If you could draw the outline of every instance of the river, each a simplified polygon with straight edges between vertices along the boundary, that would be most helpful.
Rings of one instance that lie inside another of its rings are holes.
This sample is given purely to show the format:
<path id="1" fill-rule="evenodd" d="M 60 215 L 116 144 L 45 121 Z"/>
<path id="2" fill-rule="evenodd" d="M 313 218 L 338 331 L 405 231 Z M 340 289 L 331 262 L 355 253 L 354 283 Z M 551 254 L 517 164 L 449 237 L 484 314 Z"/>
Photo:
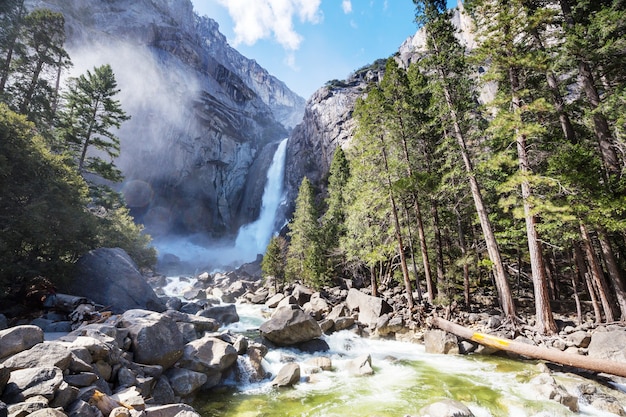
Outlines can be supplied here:
<path id="1" fill-rule="evenodd" d="M 615 416 L 579 402 L 581 412 L 575 413 L 554 401 L 539 398 L 537 388 L 529 381 L 542 372 L 534 361 L 511 360 L 505 357 L 474 355 L 440 355 L 425 353 L 423 345 L 414 343 L 362 338 L 347 330 L 323 337 L 331 347 L 329 352 L 311 354 L 288 348 L 272 349 L 265 358 L 264 368 L 275 375 L 286 362 L 297 361 L 302 367 L 302 380 L 292 388 L 273 388 L 269 378 L 261 382 L 233 381 L 230 388 L 199 395 L 193 406 L 205 417 L 276 417 L 280 416 L 329 417 L 341 416 L 378 417 L 418 416 L 421 408 L 440 399 L 452 398 L 467 405 L 476 417 L 499 416 L 523 417 L 530 416 Z M 237 308 L 242 321 L 231 326 L 230 331 L 247 333 L 250 337 L 264 320 L 262 307 L 238 303 Z M 370 354 L 374 375 L 356 376 L 350 373 L 347 365 L 353 359 L 366 354 Z M 316 355 L 328 356 L 332 361 L 333 370 L 323 371 L 306 365 L 306 361 Z M 585 380 L 569 374 L 556 374 L 557 381 L 572 391 Z M 238 364 L 245 371 L 245 356 Z"/>

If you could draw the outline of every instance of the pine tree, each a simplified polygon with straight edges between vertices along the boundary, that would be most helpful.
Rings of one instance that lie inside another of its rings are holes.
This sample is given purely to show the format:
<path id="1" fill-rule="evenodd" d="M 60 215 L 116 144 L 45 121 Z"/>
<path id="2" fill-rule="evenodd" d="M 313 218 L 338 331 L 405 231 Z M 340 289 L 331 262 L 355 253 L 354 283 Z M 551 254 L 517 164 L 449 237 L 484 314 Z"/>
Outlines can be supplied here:
<path id="1" fill-rule="evenodd" d="M 286 263 L 286 279 L 290 281 L 301 280 L 306 284 L 315 287 L 320 287 L 329 281 L 326 274 L 322 248 L 320 244 L 321 238 L 318 210 L 316 206 L 314 189 L 306 176 L 301 183 L 296 201 L 296 206 L 293 217 L 288 226 L 289 230 L 288 235 L 290 239 Z"/>
<path id="2" fill-rule="evenodd" d="M 264 275 L 273 277 L 276 292 L 284 285 L 285 281 L 286 253 L 287 255 L 287 241 L 281 236 L 273 236 L 270 240 L 262 260 L 261 267 Z"/>
<path id="3" fill-rule="evenodd" d="M 61 70 L 70 66 L 69 56 L 64 48 L 65 38 L 65 20 L 62 14 L 46 9 L 37 9 L 27 15 L 20 24 L 19 39 L 20 48 L 13 47 L 16 53 L 11 65 L 8 91 L 14 108 L 22 114 L 28 115 L 29 119 L 39 124 L 43 123 L 50 124 L 55 115 L 58 90 L 57 85 L 60 78 Z"/>
<path id="4" fill-rule="evenodd" d="M 431 82 L 433 86 L 435 99 L 439 98 L 445 105 L 440 107 L 439 119 L 449 127 L 449 134 L 455 138 L 464 164 L 471 191 L 492 266 L 499 300 L 504 314 L 508 320 L 515 320 L 515 308 L 502 258 L 487 211 L 476 175 L 473 162 L 470 156 L 467 144 L 468 128 L 466 124 L 475 104 L 471 91 L 464 49 L 453 35 L 455 31 L 451 23 L 445 0 L 413 0 L 416 5 L 416 21 L 424 25 L 427 37 L 427 48 L 430 55 L 420 63 L 427 72 L 432 72 Z"/>
<path id="5" fill-rule="evenodd" d="M 5 89 L 11 70 L 11 66 L 16 48 L 24 14 L 25 15 L 24 0 L 6 0 L 0 3 L 0 56 L 1 60 L 0 69 L 0 96 L 4 95 Z"/>
<path id="6" fill-rule="evenodd" d="M 64 95 L 65 105 L 61 122 L 63 138 L 76 161 L 78 171 L 83 175 L 87 173 L 95 174 L 107 180 L 116 182 L 121 180 L 121 172 L 115 167 L 114 160 L 119 155 L 120 147 L 120 139 L 112 132 L 112 128 L 119 128 L 122 122 L 130 119 L 123 110 L 119 101 L 113 97 L 120 92 L 113 72 L 109 64 L 94 68 L 93 72 L 88 70 L 86 74 L 70 80 L 69 91 Z M 98 151 L 107 155 L 111 159 L 107 161 L 91 150 Z"/>
<path id="7" fill-rule="evenodd" d="M 345 198 L 346 186 L 350 176 L 349 165 L 342 147 L 337 147 L 334 153 L 329 172 L 326 202 L 326 210 L 321 220 L 323 231 L 323 246 L 328 265 L 326 270 L 335 272 L 339 270 L 342 263 L 341 254 L 339 250 L 339 241 L 345 234 L 346 203 Z"/>

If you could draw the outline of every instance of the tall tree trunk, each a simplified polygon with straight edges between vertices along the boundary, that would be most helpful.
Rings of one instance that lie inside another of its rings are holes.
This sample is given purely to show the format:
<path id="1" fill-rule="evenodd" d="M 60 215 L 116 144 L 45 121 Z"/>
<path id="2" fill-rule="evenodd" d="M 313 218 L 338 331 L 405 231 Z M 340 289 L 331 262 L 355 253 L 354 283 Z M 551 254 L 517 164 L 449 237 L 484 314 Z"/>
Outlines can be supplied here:
<path id="1" fill-rule="evenodd" d="M 414 273 L 415 282 L 418 295 L 418 303 L 422 303 L 423 299 L 422 289 L 421 288 L 418 271 L 415 259 L 415 253 L 413 245 L 413 235 L 412 230 L 411 223 L 409 220 L 407 227 L 409 238 L 409 243 L 411 254 L 411 261 Z M 408 211 L 405 206 L 407 218 L 409 218 Z"/>
<path id="2" fill-rule="evenodd" d="M 426 285 L 429 298 L 429 302 L 433 303 L 435 298 L 435 288 L 431 273 L 430 261 L 428 251 L 428 247 L 425 234 L 425 230 L 422 213 L 417 193 L 415 190 L 412 190 L 412 194 L 417 225 L 418 236 L 420 244 L 421 254 L 424 270 Z M 402 118 L 399 118 L 399 122 L 401 129 L 401 139 L 408 178 L 413 178 L 413 173 L 410 155 L 409 153 L 407 139 L 404 133 L 405 130 Z"/>
<path id="3" fill-rule="evenodd" d="M 437 279 L 439 283 L 443 283 L 446 281 L 444 263 L 443 250 L 442 237 L 438 210 L 437 203 L 435 199 L 431 199 L 431 204 L 430 208 L 431 214 L 433 221 L 433 229 L 435 237 L 436 266 L 437 274 Z"/>
<path id="4" fill-rule="evenodd" d="M 532 192 L 529 182 L 527 180 L 523 180 L 521 185 L 528 244 L 535 299 L 536 321 L 536 326 L 539 332 L 545 334 L 554 334 L 558 331 L 549 302 L 549 297 L 545 265 L 540 241 L 536 228 L 536 218 L 532 212 L 533 208 L 530 200 Z M 524 135 L 517 134 L 517 146 L 521 175 L 526 175 L 529 171 L 525 139 Z"/>
<path id="5" fill-rule="evenodd" d="M 582 317 L 582 308 L 579 295 L 578 288 L 578 272 L 576 266 L 573 262 L 571 255 L 571 252 L 567 252 L 568 262 L 571 266 L 570 271 L 570 278 L 576 307 L 577 315 L 577 324 L 581 326 L 583 322 Z"/>
<path id="6" fill-rule="evenodd" d="M 609 288 L 592 245 L 591 239 L 586 227 L 583 223 L 580 223 L 580 228 L 583 246 L 588 263 L 590 267 L 590 272 L 597 287 L 600 299 L 605 316 L 606 322 L 614 322 L 614 317 L 610 301 L 609 300 Z"/>
<path id="7" fill-rule="evenodd" d="M 464 135 L 460 125 L 460 120 L 458 116 L 447 85 L 448 82 L 444 71 L 440 69 L 440 75 L 443 81 L 442 85 L 446 103 L 451 120 L 453 124 L 453 131 L 459 147 L 464 164 L 475 206 L 485 241 L 489 257 L 493 265 L 493 274 L 500 304 L 506 318 L 512 321 L 516 321 L 515 312 L 515 308 L 506 273 L 503 264 L 500 252 L 485 205 L 483 200 L 482 195 L 467 148 Z"/>
<path id="8" fill-rule="evenodd" d="M 32 75 L 31 80 L 19 108 L 21 114 L 27 114 L 35 91 L 36 85 L 39 79 L 39 77 L 43 69 L 43 61 L 39 60 L 35 69 Z"/>
<path id="9" fill-rule="evenodd" d="M 600 230 L 598 233 L 598 238 L 603 255 L 603 257 L 606 263 L 608 274 L 611 281 L 621 314 L 620 319 L 622 321 L 626 320 L 626 292 L 618 264 L 617 263 L 614 252 L 605 230 Z"/>
<path id="10" fill-rule="evenodd" d="M 467 310 L 470 311 L 471 309 L 470 289 L 469 266 L 467 260 L 467 249 L 461 216 L 457 208 L 455 207 L 455 212 L 457 220 L 457 224 L 459 243 L 461 254 L 464 260 L 463 265 L 464 299 Z"/>
<path id="11" fill-rule="evenodd" d="M 376 275 L 375 268 L 375 264 L 374 266 L 370 268 L 370 279 L 372 294 L 373 297 L 378 297 L 378 291 Z"/>
<path id="12" fill-rule="evenodd" d="M 621 171 L 619 160 L 612 141 L 612 137 L 609 126 L 605 116 L 597 110 L 601 102 L 590 65 L 586 62 L 585 57 L 576 56 L 580 81 L 587 100 L 593 112 L 594 129 L 598 142 L 601 157 L 608 176 L 619 175 Z M 570 5 L 568 0 L 560 0 L 560 4 L 562 12 L 565 18 L 565 22 L 569 29 L 574 30 L 575 23 Z"/>
<path id="13" fill-rule="evenodd" d="M 414 304 L 412 293 L 412 289 L 406 261 L 405 250 L 401 230 L 397 207 L 392 187 L 391 176 L 390 176 L 386 150 L 384 145 L 384 141 L 381 137 L 382 147 L 381 151 L 383 158 L 389 196 L 397 244 L 398 244 L 398 249 L 401 262 L 401 266 L 405 287 L 409 310 L 413 308 Z"/>
<path id="14" fill-rule="evenodd" d="M 583 251 L 578 243 L 574 242 L 573 244 L 574 248 L 574 259 L 579 276 L 583 279 L 587 288 L 589 294 L 593 309 L 595 318 L 595 322 L 599 324 L 602 322 L 602 313 L 598 299 L 592 282 L 590 276 L 590 274 L 584 260 L 585 254 L 584 256 Z"/>

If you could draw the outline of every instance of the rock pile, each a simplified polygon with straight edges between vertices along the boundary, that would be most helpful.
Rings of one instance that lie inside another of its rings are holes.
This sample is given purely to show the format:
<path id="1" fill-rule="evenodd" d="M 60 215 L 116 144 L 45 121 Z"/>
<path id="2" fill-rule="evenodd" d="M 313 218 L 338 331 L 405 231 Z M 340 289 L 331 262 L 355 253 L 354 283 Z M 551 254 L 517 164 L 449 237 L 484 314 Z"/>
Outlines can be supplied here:
<path id="1" fill-rule="evenodd" d="M 164 417 L 172 416 L 185 417 L 198 416 L 191 407 L 179 403 L 189 401 L 198 390 L 214 388 L 228 376 L 236 374 L 235 364 L 239 356 L 249 353 L 260 361 L 267 349 L 242 336 L 218 331 L 220 324 L 214 319 L 172 310 L 161 313 L 145 310 L 134 309 L 110 318 L 103 323 L 85 325 L 54 341 L 44 341 L 44 332 L 38 326 L 22 325 L 0 331 L 0 392 L 1 396 L 0 415 L 21 416 L 29 415 L 98 417 L 102 415 Z"/>

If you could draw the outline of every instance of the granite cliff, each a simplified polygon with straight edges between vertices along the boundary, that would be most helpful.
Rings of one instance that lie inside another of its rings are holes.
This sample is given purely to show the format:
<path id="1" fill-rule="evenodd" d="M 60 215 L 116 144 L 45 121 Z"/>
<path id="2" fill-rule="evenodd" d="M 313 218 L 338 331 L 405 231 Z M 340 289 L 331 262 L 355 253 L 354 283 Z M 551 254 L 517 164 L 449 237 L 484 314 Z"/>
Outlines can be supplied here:
<path id="1" fill-rule="evenodd" d="M 121 157 L 116 161 L 126 178 L 122 189 L 135 216 L 154 235 L 173 233 L 202 233 L 217 237 L 234 234 L 240 224 L 250 222 L 258 215 L 263 187 L 256 184 L 271 161 L 273 150 L 303 116 L 304 101 L 254 61 L 243 56 L 229 46 L 214 20 L 195 14 L 190 0 L 115 0 L 86 2 L 81 0 L 26 0 L 28 8 L 45 7 L 65 14 L 67 38 L 66 47 L 74 64 L 71 75 L 78 75 L 93 67 L 107 63 L 113 67 L 121 92 L 119 98 L 126 113 L 132 117 L 118 133 L 122 143 Z"/>
<path id="2" fill-rule="evenodd" d="M 334 80 L 317 90 L 307 102 L 302 123 L 296 126 L 290 136 L 287 157 L 287 165 L 291 169 L 285 173 L 287 200 L 292 203 L 288 210 L 294 210 L 293 203 L 297 196 L 299 185 L 305 176 L 317 187 L 324 188 L 323 180 L 328 172 L 336 146 L 348 147 L 357 123 L 352 117 L 355 101 L 365 93 L 368 83 L 380 80 L 384 75 L 385 59 L 381 59 L 356 71 L 345 80 Z M 425 55 L 426 39 L 424 30 L 419 30 L 400 45 L 394 57 L 405 68 Z M 472 49 L 475 45 L 471 19 L 464 13 L 462 3 L 460 2 L 452 17 L 452 23 L 458 28 L 457 37 L 468 49 Z M 495 92 L 495 85 L 484 85 L 480 92 L 481 100 L 486 103 Z"/>

